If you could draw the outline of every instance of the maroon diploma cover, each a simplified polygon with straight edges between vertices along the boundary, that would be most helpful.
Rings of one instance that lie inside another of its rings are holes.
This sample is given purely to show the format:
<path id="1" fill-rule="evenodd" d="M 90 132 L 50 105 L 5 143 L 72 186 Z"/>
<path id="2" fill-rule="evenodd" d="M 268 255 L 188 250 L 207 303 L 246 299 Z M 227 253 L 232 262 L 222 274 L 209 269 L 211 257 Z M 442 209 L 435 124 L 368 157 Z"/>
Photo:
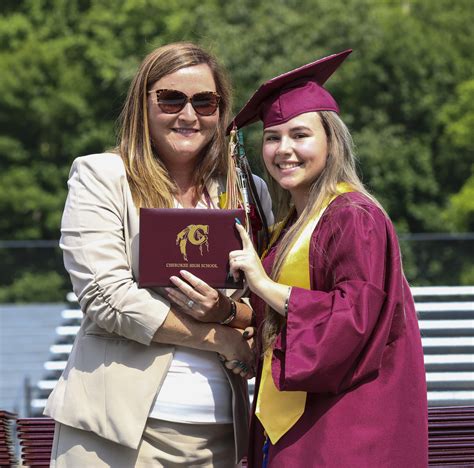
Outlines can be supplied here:
<path id="1" fill-rule="evenodd" d="M 153 287 L 174 286 L 169 279 L 171 275 L 179 276 L 179 270 L 187 270 L 207 283 L 214 288 L 243 288 L 242 281 L 234 282 L 233 278 L 229 273 L 229 251 L 242 249 L 242 243 L 238 232 L 235 226 L 235 217 L 244 224 L 244 211 L 240 209 L 234 210 L 206 209 L 174 209 L 140 208 L 139 264 L 139 287 Z"/>

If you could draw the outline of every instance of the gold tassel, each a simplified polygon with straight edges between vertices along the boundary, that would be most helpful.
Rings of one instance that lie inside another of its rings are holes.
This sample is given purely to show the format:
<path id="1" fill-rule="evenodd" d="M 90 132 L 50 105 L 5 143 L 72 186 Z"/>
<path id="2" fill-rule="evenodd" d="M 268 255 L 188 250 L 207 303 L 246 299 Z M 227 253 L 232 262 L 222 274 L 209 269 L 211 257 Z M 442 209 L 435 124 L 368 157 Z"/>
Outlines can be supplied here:
<path id="1" fill-rule="evenodd" d="M 225 209 L 236 209 L 242 207 L 241 199 L 239 196 L 239 184 L 237 172 L 236 157 L 237 146 L 236 131 L 232 130 L 230 133 L 230 138 L 228 148 L 228 164 L 226 188 L 226 198 L 224 206 Z"/>
<path id="2" fill-rule="evenodd" d="M 245 214 L 245 224 L 248 232 L 250 231 L 249 207 L 245 206 L 244 187 L 243 187 L 241 178 L 239 175 L 241 171 L 237 164 L 238 152 L 237 132 L 233 129 L 230 133 L 230 136 L 228 148 L 228 165 L 225 200 L 222 200 L 221 207 L 225 209 L 235 209 L 244 208 Z"/>

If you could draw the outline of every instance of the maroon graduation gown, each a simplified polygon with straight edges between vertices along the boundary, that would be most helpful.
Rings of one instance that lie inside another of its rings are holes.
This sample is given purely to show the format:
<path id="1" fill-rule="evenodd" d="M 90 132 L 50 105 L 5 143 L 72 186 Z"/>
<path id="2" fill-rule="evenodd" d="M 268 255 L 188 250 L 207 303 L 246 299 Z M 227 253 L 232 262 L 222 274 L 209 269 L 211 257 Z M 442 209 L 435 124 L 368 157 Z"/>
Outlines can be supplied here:
<path id="1" fill-rule="evenodd" d="M 402 271 L 398 243 L 392 223 L 380 209 L 360 193 L 348 193 L 338 197 L 327 209 L 312 235 L 309 258 L 311 290 L 294 287 L 290 296 L 287 323 L 277 337 L 272 364 L 273 379 L 279 390 L 308 392 L 304 415 L 269 451 L 269 467 L 386 468 L 419 468 L 428 466 L 427 393 L 421 339 L 412 296 Z M 250 433 L 249 467 L 260 468 L 262 463 L 263 428 L 253 412 Z M 252 301 L 257 314 L 257 325 L 262 323 L 264 308 L 263 301 L 254 295 Z M 263 262 L 268 273 L 274 260 L 274 247 Z M 262 362 L 260 360 L 255 392 L 257 396 Z"/>

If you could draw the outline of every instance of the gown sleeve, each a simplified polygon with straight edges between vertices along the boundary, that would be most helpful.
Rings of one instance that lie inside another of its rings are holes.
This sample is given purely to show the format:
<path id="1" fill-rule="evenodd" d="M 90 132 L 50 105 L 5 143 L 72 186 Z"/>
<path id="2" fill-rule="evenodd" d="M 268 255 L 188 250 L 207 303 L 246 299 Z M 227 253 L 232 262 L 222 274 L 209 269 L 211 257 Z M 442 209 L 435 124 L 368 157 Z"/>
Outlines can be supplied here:
<path id="1" fill-rule="evenodd" d="M 333 210 L 322 218 L 312 237 L 310 249 L 310 273 L 312 290 L 293 287 L 289 301 L 287 322 L 278 336 L 274 347 L 272 372 L 275 384 L 279 390 L 337 394 L 377 374 L 387 342 L 394 307 L 387 306 L 387 295 L 384 291 L 384 283 L 390 263 L 387 259 L 388 240 L 387 217 L 378 207 L 346 204 Z"/>
<path id="2" fill-rule="evenodd" d="M 132 272 L 130 256 L 126 246 L 128 241 L 125 236 L 125 220 L 127 216 L 125 199 L 128 188 L 123 164 L 119 156 L 110 154 L 103 154 L 77 158 L 72 166 L 68 183 L 69 190 L 62 218 L 60 246 L 63 250 L 64 264 L 70 276 L 73 288 L 84 313 L 100 327 L 107 331 L 147 345 L 150 344 L 154 335 L 165 319 L 170 309 L 169 302 L 153 291 L 145 288 L 139 289 Z"/>

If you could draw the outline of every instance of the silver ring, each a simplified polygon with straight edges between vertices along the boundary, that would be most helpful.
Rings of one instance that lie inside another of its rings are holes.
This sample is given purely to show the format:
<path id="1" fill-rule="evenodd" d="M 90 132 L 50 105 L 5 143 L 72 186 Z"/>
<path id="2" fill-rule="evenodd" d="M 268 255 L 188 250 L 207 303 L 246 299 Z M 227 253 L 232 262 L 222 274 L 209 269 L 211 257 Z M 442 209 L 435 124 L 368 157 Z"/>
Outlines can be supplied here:
<path id="1" fill-rule="evenodd" d="M 190 299 L 187 303 L 186 302 L 187 307 L 191 309 L 194 305 L 194 301 Z"/>

